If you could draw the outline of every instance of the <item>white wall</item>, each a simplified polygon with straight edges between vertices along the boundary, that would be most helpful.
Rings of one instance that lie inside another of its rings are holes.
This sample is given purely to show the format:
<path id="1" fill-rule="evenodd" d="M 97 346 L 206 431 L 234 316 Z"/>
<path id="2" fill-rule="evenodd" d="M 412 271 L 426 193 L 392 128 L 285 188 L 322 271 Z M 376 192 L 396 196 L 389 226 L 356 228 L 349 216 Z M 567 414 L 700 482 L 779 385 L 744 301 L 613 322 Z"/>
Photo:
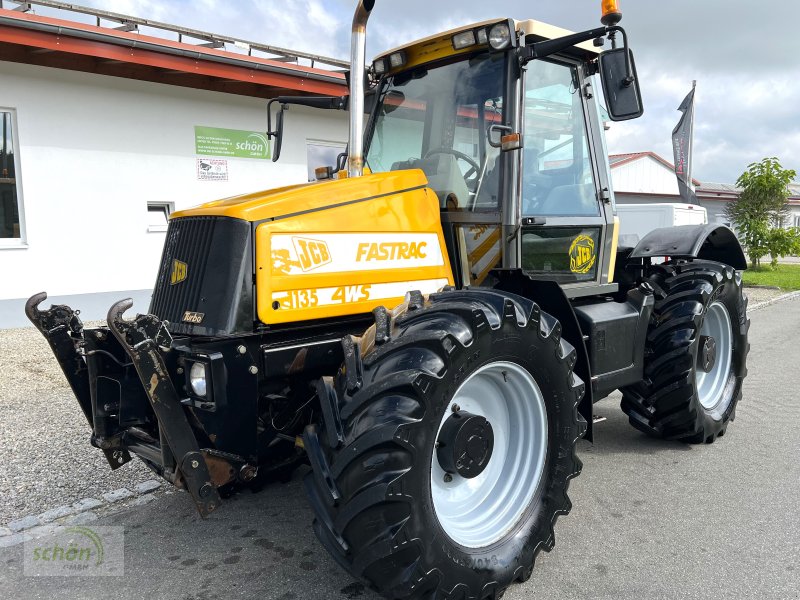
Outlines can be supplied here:
<path id="1" fill-rule="evenodd" d="M 679 195 L 677 180 L 674 173 L 652 157 L 646 156 L 637 160 L 612 168 L 613 183 L 615 191 L 644 194 Z"/>
<path id="2" fill-rule="evenodd" d="M 266 130 L 266 100 L 49 68 L 0 62 L 0 106 L 16 108 L 21 172 L 19 176 L 27 233 L 27 248 L 0 249 L 0 299 L 24 298 L 42 289 L 53 295 L 152 289 L 165 233 L 147 232 L 147 201 L 171 201 L 178 210 L 213 199 L 307 181 L 306 139 L 347 141 L 346 113 L 292 107 L 286 116 L 282 158 L 277 164 L 267 160 L 228 158 L 229 182 L 197 181 L 194 125 L 258 131 Z"/>

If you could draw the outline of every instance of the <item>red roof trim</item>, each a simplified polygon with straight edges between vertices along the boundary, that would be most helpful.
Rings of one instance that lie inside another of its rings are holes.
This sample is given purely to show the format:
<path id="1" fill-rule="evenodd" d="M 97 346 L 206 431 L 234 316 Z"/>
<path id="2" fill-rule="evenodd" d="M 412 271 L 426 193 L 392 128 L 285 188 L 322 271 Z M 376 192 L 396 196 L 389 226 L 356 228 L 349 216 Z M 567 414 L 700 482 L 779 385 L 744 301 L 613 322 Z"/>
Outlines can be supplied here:
<path id="1" fill-rule="evenodd" d="M 0 16 L 20 22 L 20 27 L 0 25 L 0 42 L 10 43 L 81 55 L 214 77 L 326 95 L 340 95 L 347 92 L 343 74 L 315 68 L 291 65 L 276 61 L 171 41 L 165 39 L 40 16 L 0 9 Z M 137 43 L 146 43 L 191 52 L 193 58 L 137 48 Z M 66 28 L 58 34 L 28 29 L 22 22 L 37 23 Z M 104 35 L 110 42 L 89 40 L 69 35 L 69 29 Z M 251 67 L 226 64 L 215 61 L 212 57 L 230 58 L 253 65 Z"/>

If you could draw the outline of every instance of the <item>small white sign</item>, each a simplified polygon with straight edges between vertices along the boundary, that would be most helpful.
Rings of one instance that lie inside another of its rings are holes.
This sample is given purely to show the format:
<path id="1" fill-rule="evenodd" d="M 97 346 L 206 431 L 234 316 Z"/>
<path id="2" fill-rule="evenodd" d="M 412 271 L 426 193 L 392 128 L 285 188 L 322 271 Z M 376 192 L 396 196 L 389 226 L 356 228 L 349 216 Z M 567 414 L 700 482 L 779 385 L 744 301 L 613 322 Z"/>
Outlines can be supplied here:
<path id="1" fill-rule="evenodd" d="M 228 161 L 225 159 L 201 158 L 197 158 L 197 179 L 203 181 L 228 181 Z"/>

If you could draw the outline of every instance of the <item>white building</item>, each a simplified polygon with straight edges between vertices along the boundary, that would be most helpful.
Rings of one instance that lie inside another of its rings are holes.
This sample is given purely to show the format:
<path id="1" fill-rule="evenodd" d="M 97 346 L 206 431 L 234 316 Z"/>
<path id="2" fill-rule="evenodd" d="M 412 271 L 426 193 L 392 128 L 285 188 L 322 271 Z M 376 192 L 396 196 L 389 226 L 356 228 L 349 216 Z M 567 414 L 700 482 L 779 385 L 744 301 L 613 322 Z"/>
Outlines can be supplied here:
<path id="1" fill-rule="evenodd" d="M 279 95 L 343 95 L 347 90 L 341 73 L 154 37 L 7 10 L 0 11 L 0 193 L 0 327 L 29 325 L 22 312 L 25 298 L 45 289 L 53 300 L 81 308 L 85 318 L 100 318 L 114 301 L 131 295 L 135 301 L 134 309 L 146 313 L 165 235 L 167 213 L 209 200 L 308 180 L 309 158 L 313 169 L 342 151 L 347 135 L 346 113 L 294 107 L 287 112 L 281 161 L 273 164 L 264 143 L 267 99 Z M 250 134 L 250 151 L 223 147 L 229 142 Z M 197 127 L 236 131 L 211 132 Z"/>
<path id="2" fill-rule="evenodd" d="M 629 203 L 682 202 L 673 165 L 652 151 L 609 156 L 616 201 L 623 204 Z M 698 204 L 706 208 L 709 223 L 730 224 L 724 213 L 726 205 L 738 197 L 739 191 L 734 184 L 706 183 L 693 179 Z M 800 227 L 800 185 L 794 184 L 790 186 L 792 194 L 789 200 L 790 216 L 784 224 L 788 227 Z"/>

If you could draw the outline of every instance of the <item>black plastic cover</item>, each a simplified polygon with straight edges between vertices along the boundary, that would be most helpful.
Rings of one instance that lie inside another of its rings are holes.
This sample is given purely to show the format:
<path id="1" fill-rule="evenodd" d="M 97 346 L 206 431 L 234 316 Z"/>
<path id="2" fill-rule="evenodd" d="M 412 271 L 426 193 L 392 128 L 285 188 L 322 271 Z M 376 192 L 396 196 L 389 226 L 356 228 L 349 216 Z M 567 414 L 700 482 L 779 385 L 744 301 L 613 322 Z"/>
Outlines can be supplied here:
<path id="1" fill-rule="evenodd" d="M 587 347 L 592 374 L 594 401 L 601 399 L 615 389 L 640 381 L 643 376 L 644 352 L 647 330 L 654 303 L 654 295 L 635 289 L 628 292 L 626 302 L 607 301 L 573 307 L 584 335 L 588 336 Z"/>

